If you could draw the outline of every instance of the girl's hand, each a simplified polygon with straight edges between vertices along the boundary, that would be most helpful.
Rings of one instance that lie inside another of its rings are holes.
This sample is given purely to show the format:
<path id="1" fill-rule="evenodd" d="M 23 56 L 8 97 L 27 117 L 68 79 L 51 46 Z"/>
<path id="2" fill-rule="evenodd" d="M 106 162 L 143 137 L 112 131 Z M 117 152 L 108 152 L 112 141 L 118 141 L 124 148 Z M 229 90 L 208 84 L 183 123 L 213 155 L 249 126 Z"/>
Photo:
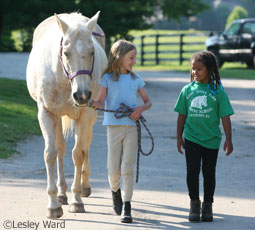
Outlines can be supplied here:
<path id="1" fill-rule="evenodd" d="M 182 138 L 177 138 L 177 148 L 179 153 L 182 154 L 183 154 L 182 148 L 185 149 L 184 144 L 183 138 L 181 137 Z"/>
<path id="2" fill-rule="evenodd" d="M 228 156 L 229 155 L 233 152 L 233 146 L 232 141 L 227 141 L 227 139 L 224 143 L 224 151 L 226 151 L 226 155 Z"/>
<path id="3" fill-rule="evenodd" d="M 141 106 L 139 107 L 134 108 L 132 114 L 131 112 L 130 118 L 135 121 L 137 121 L 139 119 L 142 114 L 143 110 Z"/>

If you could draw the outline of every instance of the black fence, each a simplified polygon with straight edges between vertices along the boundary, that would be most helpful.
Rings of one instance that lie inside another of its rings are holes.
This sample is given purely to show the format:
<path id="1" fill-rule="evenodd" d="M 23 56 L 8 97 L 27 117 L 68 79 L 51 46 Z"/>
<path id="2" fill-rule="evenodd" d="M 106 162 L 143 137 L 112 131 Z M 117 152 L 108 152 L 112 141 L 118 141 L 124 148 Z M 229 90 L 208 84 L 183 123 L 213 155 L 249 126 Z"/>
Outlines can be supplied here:
<path id="1" fill-rule="evenodd" d="M 208 34 L 202 33 L 181 33 L 179 34 L 166 34 L 146 35 L 135 37 L 133 41 L 136 46 L 138 51 L 137 59 L 138 63 L 140 60 L 140 65 L 146 65 L 146 63 L 158 65 L 168 62 L 178 62 L 181 66 L 184 61 L 188 61 L 193 53 L 198 52 L 205 49 L 205 41 L 207 37 L 208 39 Z"/>

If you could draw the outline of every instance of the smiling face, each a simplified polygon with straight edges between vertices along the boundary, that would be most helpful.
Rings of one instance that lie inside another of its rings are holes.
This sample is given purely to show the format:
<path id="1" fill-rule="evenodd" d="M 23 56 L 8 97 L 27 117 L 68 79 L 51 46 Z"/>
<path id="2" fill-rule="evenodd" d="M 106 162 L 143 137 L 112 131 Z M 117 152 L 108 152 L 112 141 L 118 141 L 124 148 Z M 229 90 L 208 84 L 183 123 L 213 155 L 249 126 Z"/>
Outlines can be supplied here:
<path id="1" fill-rule="evenodd" d="M 122 59 L 121 65 L 120 68 L 120 73 L 122 74 L 126 74 L 133 70 L 132 69 L 133 66 L 136 62 L 136 57 L 137 53 L 136 49 L 134 49 L 126 53 Z"/>
<path id="2" fill-rule="evenodd" d="M 209 81 L 208 72 L 206 67 L 203 62 L 195 60 L 192 60 L 191 63 L 191 76 L 194 81 L 197 81 L 201 83 L 209 83 Z"/>

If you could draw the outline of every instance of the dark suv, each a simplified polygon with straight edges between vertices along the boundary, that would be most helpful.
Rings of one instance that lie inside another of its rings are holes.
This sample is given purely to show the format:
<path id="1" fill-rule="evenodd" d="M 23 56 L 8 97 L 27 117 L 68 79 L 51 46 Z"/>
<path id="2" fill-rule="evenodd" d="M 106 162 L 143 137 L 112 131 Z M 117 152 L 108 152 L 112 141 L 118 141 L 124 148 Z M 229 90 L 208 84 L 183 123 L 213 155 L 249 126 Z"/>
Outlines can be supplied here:
<path id="1" fill-rule="evenodd" d="M 233 21 L 227 29 L 222 33 L 215 35 L 212 34 L 206 41 L 206 46 L 208 50 L 212 51 L 215 55 L 217 59 L 220 68 L 224 62 L 234 62 L 238 61 L 246 63 L 248 67 L 255 67 L 255 18 L 244 18 L 246 19 L 241 19 Z"/>

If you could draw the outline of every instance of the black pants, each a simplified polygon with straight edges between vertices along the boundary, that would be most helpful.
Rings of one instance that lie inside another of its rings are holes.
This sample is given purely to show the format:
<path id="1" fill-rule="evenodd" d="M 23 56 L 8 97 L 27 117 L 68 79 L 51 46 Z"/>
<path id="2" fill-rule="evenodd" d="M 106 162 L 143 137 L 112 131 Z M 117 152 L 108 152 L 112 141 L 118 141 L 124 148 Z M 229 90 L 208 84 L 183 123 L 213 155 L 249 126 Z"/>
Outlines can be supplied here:
<path id="1" fill-rule="evenodd" d="M 189 194 L 191 200 L 199 200 L 199 178 L 201 163 L 202 161 L 202 170 L 204 181 L 203 186 L 204 184 L 204 202 L 213 202 L 213 198 L 216 184 L 215 173 L 216 166 L 218 154 L 219 149 L 210 149 L 203 147 L 200 145 L 185 139 L 185 151 L 187 171 L 187 183 Z"/>

